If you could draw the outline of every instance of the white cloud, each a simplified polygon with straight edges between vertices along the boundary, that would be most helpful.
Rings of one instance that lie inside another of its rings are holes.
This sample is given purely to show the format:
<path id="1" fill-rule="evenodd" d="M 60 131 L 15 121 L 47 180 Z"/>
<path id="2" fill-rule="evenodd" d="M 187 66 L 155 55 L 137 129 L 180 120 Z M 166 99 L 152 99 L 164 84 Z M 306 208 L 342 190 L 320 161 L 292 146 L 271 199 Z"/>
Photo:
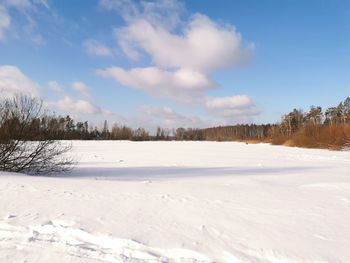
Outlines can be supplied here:
<path id="1" fill-rule="evenodd" d="M 64 89 L 64 87 L 55 81 L 49 81 L 48 84 L 49 89 L 58 95 L 60 99 L 48 101 L 44 101 L 45 106 L 50 109 L 55 110 L 59 110 L 65 113 L 76 116 L 81 114 L 86 115 L 94 115 L 115 116 L 119 118 L 120 116 L 108 110 L 94 104 L 91 100 L 90 89 L 85 83 L 81 81 L 77 81 L 73 82 L 71 86 L 73 90 L 78 91 L 78 96 L 74 97 Z"/>
<path id="2" fill-rule="evenodd" d="M 130 59 L 135 61 L 139 59 L 140 57 L 140 55 L 138 51 L 134 48 L 130 42 L 120 39 L 119 41 L 118 39 L 118 44 L 120 48 L 126 56 Z"/>
<path id="3" fill-rule="evenodd" d="M 85 41 L 84 41 L 83 45 L 87 53 L 91 55 L 100 56 L 113 56 L 113 53 L 111 49 L 104 45 L 93 39 L 89 39 Z"/>
<path id="4" fill-rule="evenodd" d="M 204 122 L 200 118 L 192 116 L 186 116 L 182 114 L 177 113 L 172 109 L 168 107 L 160 107 L 154 106 L 144 105 L 139 108 L 139 112 L 142 114 L 142 118 L 140 121 L 145 127 L 149 129 L 153 129 L 158 126 L 171 129 L 171 128 L 186 127 L 184 128 L 195 127 L 205 127 Z"/>
<path id="5" fill-rule="evenodd" d="M 89 100 L 79 99 L 74 99 L 70 96 L 66 94 L 64 97 L 56 101 L 49 101 L 45 102 L 45 106 L 49 108 L 59 109 L 59 110 L 70 113 L 71 114 L 100 114 L 105 113 L 104 110 L 88 101 Z"/>
<path id="6" fill-rule="evenodd" d="M 158 126 L 171 129 L 180 127 L 189 128 L 199 128 L 216 126 L 221 125 L 229 125 L 235 123 L 241 123 L 250 122 L 254 116 L 258 115 L 261 111 L 256 106 L 253 100 L 249 97 L 245 95 L 237 95 L 239 96 L 223 97 L 207 97 L 203 98 L 202 104 L 205 110 L 212 115 L 217 116 L 215 119 L 204 119 L 194 116 L 181 114 L 168 107 L 163 107 L 144 105 L 139 108 L 139 113 L 143 116 L 138 119 L 138 123 L 150 130 L 154 130 Z"/>
<path id="7" fill-rule="evenodd" d="M 86 98 L 90 98 L 90 89 L 84 82 L 80 81 L 76 81 L 72 84 L 72 88 L 76 91 L 79 92 L 80 95 Z"/>
<path id="8" fill-rule="evenodd" d="M 49 81 L 48 86 L 52 91 L 61 96 L 61 98 L 55 101 L 46 101 L 44 105 L 48 108 L 55 109 L 71 114 L 112 114 L 111 112 L 93 104 L 90 100 L 90 95 L 89 88 L 84 82 L 80 81 L 76 81 L 72 83 L 72 89 L 78 92 L 79 97 L 75 99 L 72 95 L 65 91 L 64 87 L 59 84 L 58 82 L 54 81 Z"/>
<path id="9" fill-rule="evenodd" d="M 244 108 L 248 106 L 253 104 L 253 103 L 252 99 L 245 95 L 236 95 L 238 96 L 225 97 L 213 98 L 209 98 L 206 103 L 206 107 L 210 109 L 227 108 Z"/>
<path id="10" fill-rule="evenodd" d="M 216 83 L 211 80 L 204 74 L 196 70 L 184 69 L 179 69 L 175 71 L 169 71 L 157 68 L 158 67 L 138 68 L 134 68 L 130 70 L 125 70 L 118 67 L 110 67 L 112 68 L 102 69 L 96 72 L 101 76 L 107 78 L 112 78 L 122 84 L 122 85 L 138 89 L 144 90 L 150 94 L 157 97 L 169 97 L 174 99 L 183 101 L 186 99 L 193 100 L 193 97 L 200 97 L 203 91 L 212 88 L 216 86 Z"/>
<path id="11" fill-rule="evenodd" d="M 219 98 L 206 97 L 206 91 L 219 86 L 210 76 L 216 71 L 221 69 L 238 67 L 248 63 L 254 50 L 254 43 L 245 44 L 240 34 L 233 25 L 225 24 L 214 21 L 205 15 L 197 13 L 190 15 L 188 20 L 183 19 L 184 6 L 176 0 L 162 0 L 137 2 L 128 0 L 100 0 L 100 6 L 105 9 L 118 11 L 125 22 L 125 27 L 115 28 L 113 33 L 120 48 L 126 56 L 134 62 L 141 58 L 144 65 L 145 57 L 150 59 L 148 67 L 125 69 L 118 67 L 112 67 L 96 70 L 99 75 L 106 78 L 112 78 L 124 86 L 143 90 L 152 96 L 169 98 L 178 102 L 190 103 L 203 109 L 212 116 L 218 116 L 229 121 L 248 119 L 259 114 L 260 110 L 255 105 L 252 99 L 245 95 Z"/>
<path id="12" fill-rule="evenodd" d="M 253 49 L 253 45 L 244 48 L 242 42 L 241 35 L 231 26 L 226 26 L 220 25 L 211 20 L 205 15 L 197 14 L 192 17 L 190 22 L 182 29 L 183 34 L 176 34 L 169 31 L 161 25 L 154 25 L 149 21 L 145 19 L 132 20 L 126 27 L 115 29 L 115 34 L 119 43 L 121 43 L 121 48 L 125 51 L 126 55 L 130 54 L 130 49 L 134 52 L 142 51 L 148 54 L 156 65 L 163 68 L 188 68 L 197 70 L 206 71 L 229 67 L 238 66 L 247 62 Z"/>
<path id="13" fill-rule="evenodd" d="M 0 41 L 6 37 L 5 33 L 8 33 L 8 35 L 17 38 L 21 38 L 25 36 L 35 44 L 37 45 L 41 45 L 45 43 L 43 36 L 35 33 L 35 28 L 37 27 L 37 23 L 36 19 L 41 13 L 43 6 L 46 12 L 49 7 L 47 0 L 0 0 Z M 15 19 L 11 18 L 16 12 L 18 14 Z"/>
<path id="14" fill-rule="evenodd" d="M 49 89 L 54 92 L 59 94 L 64 93 L 64 89 L 58 82 L 54 81 L 49 81 L 48 84 Z"/>
<path id="15" fill-rule="evenodd" d="M 146 1 L 119 0 L 100 0 L 99 5 L 102 9 L 109 10 L 113 10 L 118 12 L 124 20 L 130 22 L 134 21 L 138 19 L 143 19 L 148 21 L 155 25 L 160 24 L 165 28 L 169 29 L 173 29 L 181 23 L 181 15 L 186 12 L 184 6 L 181 2 L 174 0 L 168 0 Z"/>
<path id="16" fill-rule="evenodd" d="M 45 107 L 50 110 L 59 110 L 67 114 L 76 116 L 79 115 L 102 115 L 105 117 L 121 120 L 125 120 L 120 115 L 96 105 L 89 100 L 89 89 L 87 85 L 81 81 L 77 81 L 72 84 L 72 88 L 79 92 L 79 97 L 75 98 L 65 91 L 64 87 L 55 81 L 49 81 L 47 85 L 48 89 L 58 95 L 60 99 L 54 100 L 43 100 Z M 4 65 L 0 67 L 0 97 L 4 98 L 8 97 L 12 97 L 15 95 L 25 95 L 40 98 L 40 86 L 21 72 L 21 70 L 14 66 Z"/>
<path id="17" fill-rule="evenodd" d="M 6 97 L 10 97 L 19 94 L 27 95 L 37 97 L 40 95 L 39 90 L 39 85 L 30 79 L 21 72 L 17 67 L 11 66 L 0 66 L 0 95 Z M 49 89 L 59 94 L 63 95 L 63 98 L 56 101 L 45 101 L 44 103 L 46 107 L 59 109 L 63 111 L 68 112 L 90 114 L 108 114 L 108 111 L 104 110 L 99 107 L 94 105 L 87 100 L 81 99 L 74 99 L 66 93 L 61 85 L 55 81 L 49 81 L 48 84 Z M 87 87 L 84 83 L 80 82 L 72 83 L 76 90 L 83 93 L 87 91 L 86 89 Z"/>
<path id="18" fill-rule="evenodd" d="M 5 37 L 5 32 L 10 26 L 11 22 L 11 18 L 7 11 L 7 9 L 1 5 L 0 6 L 0 41 L 4 39 Z"/>
<path id="19" fill-rule="evenodd" d="M 1 96 L 7 97 L 12 96 L 18 94 L 23 94 L 32 96 L 36 97 L 39 96 L 39 85 L 30 79 L 25 75 L 15 66 L 3 65 L 5 66 L 0 66 L 0 92 Z"/>
<path id="20" fill-rule="evenodd" d="M 230 119 L 235 119 L 241 121 L 248 118 L 253 117 L 261 113 L 261 110 L 257 108 L 254 102 L 251 98 L 246 95 L 235 95 L 237 96 L 223 97 L 207 97 L 205 103 L 205 108 L 209 113 Z"/>

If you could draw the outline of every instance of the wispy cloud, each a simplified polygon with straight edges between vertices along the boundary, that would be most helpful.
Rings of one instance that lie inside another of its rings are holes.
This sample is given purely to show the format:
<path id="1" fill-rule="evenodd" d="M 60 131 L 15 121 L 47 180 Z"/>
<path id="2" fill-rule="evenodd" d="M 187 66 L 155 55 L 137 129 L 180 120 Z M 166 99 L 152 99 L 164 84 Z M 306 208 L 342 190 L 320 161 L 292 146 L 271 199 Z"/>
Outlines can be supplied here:
<path id="1" fill-rule="evenodd" d="M 76 81 L 72 83 L 72 88 L 79 93 L 82 97 L 86 98 L 90 98 L 91 97 L 90 93 L 90 89 L 84 82 L 80 81 Z"/>
<path id="2" fill-rule="evenodd" d="M 5 39 L 5 35 L 6 31 L 10 26 L 11 22 L 11 18 L 7 10 L 4 6 L 0 5 L 0 41 L 1 41 Z"/>
<path id="3" fill-rule="evenodd" d="M 113 52 L 110 48 L 105 45 L 102 44 L 96 40 L 92 39 L 88 39 L 83 42 L 83 45 L 87 53 L 91 55 L 108 57 L 109 56 L 113 56 Z"/>
<path id="4" fill-rule="evenodd" d="M 14 66 L 6 65 L 0 67 L 0 96 L 5 97 L 9 97 L 18 94 L 23 94 L 38 97 L 40 96 L 40 89 L 38 84 L 27 77 L 21 70 Z"/>
<path id="5" fill-rule="evenodd" d="M 100 8 L 106 10 L 111 11 L 115 11 L 126 21 L 130 23 L 136 20 L 141 19 L 148 21 L 155 25 L 159 24 L 163 27 L 169 30 L 176 28 L 180 24 L 182 23 L 182 16 L 186 11 L 184 5 L 180 1 L 170 0 L 146 1 L 120 0 L 100 0 L 99 3 Z"/>
<path id="6" fill-rule="evenodd" d="M 42 9 L 49 10 L 49 3 L 45 0 L 2 0 L 0 3 L 0 41 L 11 36 L 17 38 L 22 38 L 24 34 L 33 43 L 37 45 L 41 45 L 45 43 L 44 37 L 35 31 L 37 24 L 36 18 Z"/>

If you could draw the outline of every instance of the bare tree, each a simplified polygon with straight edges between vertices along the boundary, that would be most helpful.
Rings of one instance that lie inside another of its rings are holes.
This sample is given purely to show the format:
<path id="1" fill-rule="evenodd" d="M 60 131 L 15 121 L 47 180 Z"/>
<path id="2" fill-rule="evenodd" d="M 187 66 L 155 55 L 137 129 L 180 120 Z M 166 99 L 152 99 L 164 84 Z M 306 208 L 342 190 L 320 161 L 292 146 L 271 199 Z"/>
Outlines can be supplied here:
<path id="1" fill-rule="evenodd" d="M 66 144 L 59 141 L 49 139 L 52 132 L 49 127 L 39 125 L 46 116 L 42 106 L 42 101 L 26 96 L 20 95 L 12 98 L 4 98 L 0 100 L 0 170 L 14 172 L 22 172 L 33 175 L 46 175 L 58 172 L 62 172 L 70 170 L 73 166 L 74 162 L 71 158 L 67 156 L 67 152 L 71 149 L 71 144 Z"/>

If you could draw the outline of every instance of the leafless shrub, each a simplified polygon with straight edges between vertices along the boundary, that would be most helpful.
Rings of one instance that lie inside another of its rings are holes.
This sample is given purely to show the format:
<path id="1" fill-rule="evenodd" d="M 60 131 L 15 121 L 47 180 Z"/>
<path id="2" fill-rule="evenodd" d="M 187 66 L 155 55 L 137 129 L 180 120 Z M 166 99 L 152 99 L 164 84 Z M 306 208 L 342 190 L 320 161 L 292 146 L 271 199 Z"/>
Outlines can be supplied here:
<path id="1" fill-rule="evenodd" d="M 0 99 L 0 170 L 14 172 L 21 172 L 33 175 L 47 175 L 59 172 L 64 172 L 69 170 L 73 167 L 74 162 L 71 158 L 67 157 L 67 152 L 72 148 L 71 144 L 67 144 L 57 141 L 49 139 L 51 132 L 49 128 L 40 126 L 41 119 L 46 117 L 42 105 L 42 101 L 26 96 L 20 95 L 13 98 L 6 98 Z"/>

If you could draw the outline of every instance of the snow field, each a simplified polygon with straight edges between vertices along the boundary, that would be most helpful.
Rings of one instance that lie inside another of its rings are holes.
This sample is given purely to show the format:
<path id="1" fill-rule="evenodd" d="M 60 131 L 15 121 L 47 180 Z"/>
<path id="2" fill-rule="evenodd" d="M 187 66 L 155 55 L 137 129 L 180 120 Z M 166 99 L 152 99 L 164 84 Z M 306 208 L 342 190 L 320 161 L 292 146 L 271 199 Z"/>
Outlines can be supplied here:
<path id="1" fill-rule="evenodd" d="M 192 262 L 350 262 L 350 153 L 271 146 L 266 144 L 248 145 L 237 143 L 197 142 L 87 142 L 76 141 L 73 154 L 79 159 L 79 164 L 71 174 L 50 178 L 0 173 L 0 262 Z"/>

